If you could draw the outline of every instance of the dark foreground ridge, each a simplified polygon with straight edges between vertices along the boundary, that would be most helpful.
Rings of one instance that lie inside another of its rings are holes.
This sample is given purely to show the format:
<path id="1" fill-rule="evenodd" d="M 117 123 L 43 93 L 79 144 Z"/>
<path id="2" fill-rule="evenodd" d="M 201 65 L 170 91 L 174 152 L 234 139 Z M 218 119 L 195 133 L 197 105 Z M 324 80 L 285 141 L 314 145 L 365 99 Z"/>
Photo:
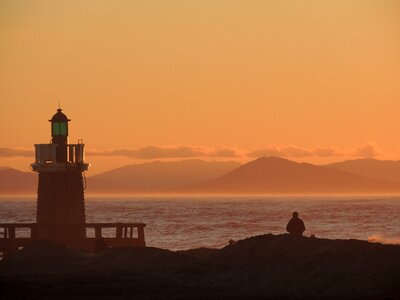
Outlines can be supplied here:
<path id="1" fill-rule="evenodd" d="M 198 249 L 183 251 L 172 251 L 155 248 L 116 248 L 108 249 L 96 254 L 89 254 L 70 250 L 62 246 L 44 242 L 38 242 L 9 257 L 0 263 L 0 299 L 71 299 L 219 299 L 223 298 L 246 299 L 252 298 L 269 299 L 399 299 L 400 291 L 400 246 L 376 244 L 357 240 L 335 240 L 267 234 L 246 239 L 221 249 Z"/>

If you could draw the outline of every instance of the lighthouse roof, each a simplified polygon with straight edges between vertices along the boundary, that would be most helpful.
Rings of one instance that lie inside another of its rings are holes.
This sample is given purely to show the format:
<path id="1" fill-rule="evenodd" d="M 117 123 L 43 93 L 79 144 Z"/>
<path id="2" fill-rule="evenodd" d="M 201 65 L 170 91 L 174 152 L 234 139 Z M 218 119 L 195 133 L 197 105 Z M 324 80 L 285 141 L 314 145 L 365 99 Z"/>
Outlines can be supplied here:
<path id="1" fill-rule="evenodd" d="M 66 122 L 70 121 L 64 113 L 62 113 L 62 109 L 58 108 L 60 109 L 57 109 L 57 113 L 55 114 L 54 115 L 51 120 L 48 121 L 55 122 Z"/>

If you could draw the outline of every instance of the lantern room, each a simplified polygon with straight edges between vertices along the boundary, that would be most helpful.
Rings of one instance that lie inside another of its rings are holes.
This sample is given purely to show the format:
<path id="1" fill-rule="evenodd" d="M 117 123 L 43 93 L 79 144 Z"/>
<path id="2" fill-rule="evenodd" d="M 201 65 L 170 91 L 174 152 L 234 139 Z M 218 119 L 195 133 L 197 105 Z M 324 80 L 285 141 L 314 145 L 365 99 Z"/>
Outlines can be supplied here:
<path id="1" fill-rule="evenodd" d="M 51 120 L 49 120 L 51 123 L 51 133 L 52 137 L 59 136 L 68 136 L 68 122 L 71 121 L 63 112 L 62 114 L 62 109 L 58 108 L 60 109 L 57 109 L 57 113 L 53 116 Z"/>
<path id="2" fill-rule="evenodd" d="M 84 145 L 81 139 L 77 144 L 68 144 L 68 135 L 69 133 L 68 124 L 71 120 L 63 113 L 60 107 L 49 121 L 51 124 L 51 135 L 52 139 L 50 144 L 35 144 L 35 162 L 31 165 L 34 171 L 41 172 L 58 172 L 73 168 L 83 171 L 87 170 L 89 165 L 84 162 Z"/>

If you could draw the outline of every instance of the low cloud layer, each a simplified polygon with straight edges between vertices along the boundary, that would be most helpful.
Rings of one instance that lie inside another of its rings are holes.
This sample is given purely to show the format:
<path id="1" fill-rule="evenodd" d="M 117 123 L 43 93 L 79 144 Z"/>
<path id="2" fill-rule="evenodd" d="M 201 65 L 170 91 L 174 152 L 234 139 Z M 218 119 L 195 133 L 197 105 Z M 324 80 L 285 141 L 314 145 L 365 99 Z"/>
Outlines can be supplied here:
<path id="1" fill-rule="evenodd" d="M 367 144 L 350 149 L 340 149 L 333 147 L 315 147 L 309 149 L 291 145 L 269 145 L 265 147 L 249 151 L 241 149 L 224 147 L 225 148 L 213 148 L 190 146 L 173 146 L 169 147 L 155 146 L 149 146 L 137 149 L 117 149 L 101 151 L 89 150 L 87 154 L 93 156 L 122 156 L 139 159 L 156 159 L 179 158 L 199 158 L 203 157 L 226 158 L 256 158 L 266 156 L 274 156 L 294 159 L 319 158 L 336 158 L 340 157 L 355 158 L 376 157 L 381 154 L 374 145 Z"/>
<path id="2" fill-rule="evenodd" d="M 319 147 L 312 149 L 307 149 L 299 147 L 294 146 L 278 145 L 271 145 L 266 147 L 255 150 L 247 153 L 247 156 L 255 158 L 265 156 L 273 156 L 291 158 L 300 158 L 319 157 L 324 157 L 322 158 L 331 157 L 343 156 L 336 149 L 327 147 Z"/>
<path id="3" fill-rule="evenodd" d="M 116 149 L 101 151 L 88 150 L 86 155 L 95 156 L 123 156 L 131 158 L 144 159 L 151 159 L 174 158 L 186 158 L 202 156 L 203 153 L 197 149 L 193 147 L 184 146 L 172 147 L 147 146 L 142 148 L 136 149 Z"/>
<path id="4" fill-rule="evenodd" d="M 123 156 L 131 158 L 142 159 L 155 159 L 178 158 L 185 158 L 208 157 L 223 158 L 236 157 L 238 156 L 235 150 L 225 148 L 221 149 L 212 149 L 203 147 L 187 146 L 173 146 L 169 147 L 153 146 L 148 146 L 143 148 L 135 149 L 115 149 L 102 151 L 90 150 L 87 151 L 87 155 L 94 156 Z"/>
<path id="5" fill-rule="evenodd" d="M 2 158 L 21 157 L 33 157 L 34 155 L 34 151 L 33 149 L 15 148 L 8 148 L 0 147 L 0 157 Z"/>
<path id="6" fill-rule="evenodd" d="M 127 157 L 133 159 L 140 159 L 147 160 L 158 159 L 217 158 L 226 158 L 251 159 L 266 156 L 271 156 L 282 157 L 290 159 L 303 159 L 314 158 L 319 159 L 340 158 L 347 159 L 356 158 L 379 157 L 383 155 L 381 151 L 374 145 L 370 144 L 366 144 L 350 149 L 341 149 L 333 147 L 322 147 L 306 148 L 290 145 L 270 145 L 254 150 L 250 150 L 226 147 L 215 148 L 183 145 L 175 146 L 150 146 L 134 149 L 125 148 L 117 149 L 101 150 L 89 149 L 85 152 L 89 156 L 118 157 Z M 10 148 L 0 147 L 0 158 L 27 157 L 34 157 L 34 149 L 18 148 Z"/>
<path id="7" fill-rule="evenodd" d="M 376 146 L 372 145 L 364 145 L 356 148 L 353 154 L 353 156 L 357 157 L 366 158 L 371 158 L 376 157 L 380 155 L 379 151 L 378 151 Z"/>
<path id="8" fill-rule="evenodd" d="M 353 158 L 372 158 L 379 157 L 382 153 L 378 150 L 376 146 L 371 144 L 367 144 L 356 147 L 353 149 L 339 149 L 335 147 L 317 147 L 308 149 L 300 147 L 295 146 L 279 145 L 269 145 L 265 147 L 252 151 L 248 152 L 247 155 L 249 157 L 255 158 L 263 156 L 273 156 L 289 158 L 336 158 L 340 157 Z"/>

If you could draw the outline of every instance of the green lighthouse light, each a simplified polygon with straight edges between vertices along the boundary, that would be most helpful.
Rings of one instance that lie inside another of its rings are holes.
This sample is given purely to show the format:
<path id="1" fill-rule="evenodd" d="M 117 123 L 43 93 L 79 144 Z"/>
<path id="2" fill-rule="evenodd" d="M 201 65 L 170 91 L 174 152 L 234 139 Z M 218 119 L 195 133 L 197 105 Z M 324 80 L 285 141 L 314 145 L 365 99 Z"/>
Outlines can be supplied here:
<path id="1" fill-rule="evenodd" d="M 67 136 L 67 123 L 65 122 L 53 122 L 52 125 L 52 135 L 55 136 L 61 135 L 62 136 Z"/>
<path id="2" fill-rule="evenodd" d="M 53 136 L 58 135 L 59 135 L 60 129 L 59 123 L 57 122 L 53 122 L 52 125 L 52 134 Z"/>
<path id="3" fill-rule="evenodd" d="M 53 137 L 58 136 L 68 137 L 68 121 L 70 121 L 61 111 L 63 110 L 59 109 L 58 109 L 56 114 L 54 115 L 50 121 L 51 123 L 51 127 L 52 135 Z"/>
<path id="4" fill-rule="evenodd" d="M 67 123 L 65 122 L 60 122 L 59 125 L 59 129 L 60 135 L 66 136 L 67 134 Z"/>

